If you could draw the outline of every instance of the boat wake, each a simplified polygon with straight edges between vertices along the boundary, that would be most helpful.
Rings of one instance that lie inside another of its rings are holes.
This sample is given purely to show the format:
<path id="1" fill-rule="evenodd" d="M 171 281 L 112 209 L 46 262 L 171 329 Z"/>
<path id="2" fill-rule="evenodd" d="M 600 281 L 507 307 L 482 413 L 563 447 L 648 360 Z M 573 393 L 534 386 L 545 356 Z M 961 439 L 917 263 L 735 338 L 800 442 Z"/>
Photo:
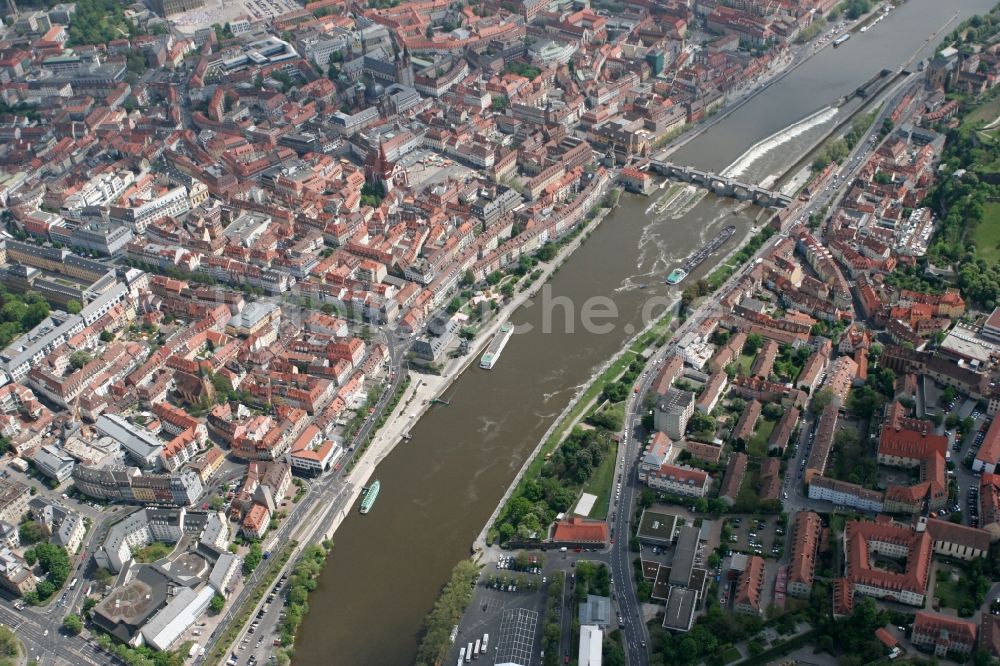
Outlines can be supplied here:
<path id="1" fill-rule="evenodd" d="M 636 273 L 626 278 L 614 292 L 618 293 L 636 288 L 639 284 L 655 282 L 668 266 L 681 258 L 672 252 L 670 241 L 670 230 L 662 225 L 663 220 L 654 218 L 649 220 L 643 229 L 637 245 L 638 253 L 635 267 Z M 650 258 L 653 263 L 647 267 Z"/>
<path id="2" fill-rule="evenodd" d="M 828 122 L 836 116 L 839 111 L 836 107 L 827 106 L 799 121 L 769 136 L 753 145 L 735 161 L 721 172 L 721 176 L 738 177 L 746 173 L 753 164 L 772 151 L 786 143 L 816 127 Z"/>

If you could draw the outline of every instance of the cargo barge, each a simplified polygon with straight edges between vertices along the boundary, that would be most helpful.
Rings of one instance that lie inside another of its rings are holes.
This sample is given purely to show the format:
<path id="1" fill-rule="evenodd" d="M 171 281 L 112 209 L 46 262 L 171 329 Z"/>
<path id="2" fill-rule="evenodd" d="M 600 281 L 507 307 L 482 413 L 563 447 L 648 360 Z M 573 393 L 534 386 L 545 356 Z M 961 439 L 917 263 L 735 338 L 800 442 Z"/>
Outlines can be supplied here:
<path id="1" fill-rule="evenodd" d="M 710 241 L 704 246 L 690 255 L 681 266 L 673 270 L 666 278 L 666 284 L 675 285 L 679 283 L 684 279 L 696 268 L 735 234 L 736 230 L 736 225 L 728 225 Z"/>

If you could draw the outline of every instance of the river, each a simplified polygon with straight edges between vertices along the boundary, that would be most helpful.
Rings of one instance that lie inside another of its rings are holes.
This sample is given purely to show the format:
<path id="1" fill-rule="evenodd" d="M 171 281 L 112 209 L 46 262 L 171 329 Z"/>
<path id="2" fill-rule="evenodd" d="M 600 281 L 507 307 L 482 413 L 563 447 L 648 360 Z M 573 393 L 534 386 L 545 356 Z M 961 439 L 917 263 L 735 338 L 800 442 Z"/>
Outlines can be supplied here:
<path id="1" fill-rule="evenodd" d="M 727 251 L 745 236 L 759 211 L 705 194 L 690 210 L 662 209 L 656 202 L 674 191 L 662 188 L 650 197 L 623 196 L 619 205 L 549 281 L 553 296 L 566 297 L 576 313 L 567 331 L 564 306 L 558 306 L 551 331 L 542 331 L 543 295 L 514 314 L 513 322 L 534 328 L 512 338 L 492 372 L 470 367 L 445 394 L 451 405 L 432 408 L 411 430 L 412 440 L 400 444 L 377 469 L 382 491 L 370 515 L 351 514 L 334 535 L 335 548 L 309 601 L 310 611 L 301 629 L 294 663 L 305 666 L 352 665 L 405 665 L 413 662 L 420 626 L 455 563 L 469 554 L 469 547 L 531 449 L 578 389 L 642 324 L 641 308 L 652 296 L 667 300 L 677 295 L 663 284 L 663 277 L 680 259 L 727 224 L 737 224 L 738 234 L 724 247 Z M 711 170 L 725 170 L 755 182 L 790 164 L 847 110 L 825 109 L 884 67 L 897 68 L 957 10 L 961 18 L 990 9 L 995 0 L 910 0 L 867 33 L 854 35 L 843 47 L 826 49 L 669 157 L 672 161 Z M 597 296 L 611 299 L 619 312 L 611 331 L 601 334 L 583 330 L 580 313 L 588 299 Z M 694 275 L 699 276 L 715 267 L 711 258 Z"/>

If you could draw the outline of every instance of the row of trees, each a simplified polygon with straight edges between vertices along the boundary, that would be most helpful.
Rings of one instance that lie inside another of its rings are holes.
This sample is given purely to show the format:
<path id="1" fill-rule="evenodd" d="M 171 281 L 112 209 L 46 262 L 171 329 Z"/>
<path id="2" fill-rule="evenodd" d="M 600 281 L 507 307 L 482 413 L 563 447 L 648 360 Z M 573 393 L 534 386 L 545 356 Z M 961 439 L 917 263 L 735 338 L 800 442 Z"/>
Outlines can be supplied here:
<path id="1" fill-rule="evenodd" d="M 430 666 L 443 662 L 451 645 L 450 637 L 452 629 L 459 621 L 472 598 L 475 582 L 479 575 L 479 566 L 470 560 L 463 560 L 456 565 L 449 580 L 431 611 L 425 619 L 423 629 L 423 636 L 416 657 L 416 665 L 421 666 Z"/>
<path id="2" fill-rule="evenodd" d="M 874 630 L 890 622 L 901 623 L 907 621 L 898 614 L 879 612 L 873 600 L 867 597 L 859 599 L 851 616 L 835 620 L 830 614 L 830 590 L 825 583 L 817 581 L 814 587 L 809 606 L 799 611 L 786 613 L 767 623 L 783 634 L 792 633 L 798 621 L 808 621 L 814 628 L 813 642 L 818 652 L 823 651 L 837 657 L 840 664 L 857 665 L 881 659 L 884 654 L 883 646 L 874 636 Z M 748 648 L 753 655 L 765 651 L 764 644 L 754 637 L 764 628 L 764 621 L 759 617 L 726 612 L 717 602 L 714 594 L 708 597 L 707 612 L 697 619 L 691 630 L 685 634 L 671 634 L 657 624 L 650 627 L 651 665 L 656 666 L 671 664 L 687 665 L 703 662 L 711 666 L 724 666 L 727 652 L 736 643 L 750 641 Z"/>
<path id="3" fill-rule="evenodd" d="M 657 623 L 650 628 L 650 643 L 653 655 L 650 664 L 670 664 L 689 665 L 707 659 L 709 664 L 715 663 L 711 657 L 734 644 L 748 638 L 761 630 L 763 623 L 759 617 L 748 615 L 727 613 L 717 603 L 712 603 L 705 614 L 699 617 L 690 631 L 685 634 L 670 634 Z"/>
<path id="4" fill-rule="evenodd" d="M 246 405 L 255 405 L 257 402 L 250 392 L 243 390 L 238 391 L 234 389 L 229 379 L 224 375 L 213 373 L 210 371 L 206 371 L 207 376 L 211 382 L 216 394 L 216 400 L 217 404 L 223 404 L 230 401 L 237 401 Z"/>
<path id="5" fill-rule="evenodd" d="M 846 157 L 851 150 L 843 138 L 828 140 L 821 148 L 814 158 L 812 165 L 812 169 L 817 172 L 821 171 L 826 168 L 829 164 L 836 162 L 838 163 Z"/>
<path id="6" fill-rule="evenodd" d="M 21 544 L 29 546 L 45 540 L 49 537 L 48 531 L 42 523 L 32 520 L 26 520 L 19 525 L 19 539 Z"/>
<path id="7" fill-rule="evenodd" d="M 840 6 L 848 19 L 855 20 L 871 10 L 871 0 L 845 0 Z"/>
<path id="8" fill-rule="evenodd" d="M 610 438 L 607 433 L 591 430 L 574 429 L 571 434 L 553 454 L 548 464 L 543 467 L 543 477 L 550 477 L 577 484 L 584 484 L 589 478 L 592 470 L 602 462 L 610 447 Z"/>
<path id="9" fill-rule="evenodd" d="M 938 51 L 949 45 L 976 42 L 986 42 L 1000 30 L 1000 18 L 992 12 L 985 15 L 974 15 L 962 22 L 946 37 L 941 41 Z"/>
<path id="10" fill-rule="evenodd" d="M 366 182 L 362 188 L 361 204 L 364 206 L 370 206 L 373 208 L 377 208 L 385 197 L 386 193 L 384 186 L 380 183 L 376 182 Z"/>
<path id="11" fill-rule="evenodd" d="M 515 61 L 510 63 L 505 67 L 505 71 L 511 73 L 519 75 L 529 79 L 533 80 L 540 75 L 541 69 L 535 66 L 520 62 Z"/>
<path id="12" fill-rule="evenodd" d="M 544 656 L 542 662 L 544 666 L 557 666 L 559 662 L 559 649 L 562 635 L 561 610 L 563 603 L 563 594 L 565 583 L 565 572 L 557 572 L 549 584 L 548 591 L 542 641 Z"/>
<path id="13" fill-rule="evenodd" d="M 604 563 L 589 561 L 578 561 L 576 567 L 576 598 L 578 602 L 585 600 L 588 594 L 610 597 L 610 571 Z"/>
<path id="14" fill-rule="evenodd" d="M 611 403 L 619 403 L 625 400 L 645 366 L 636 359 L 627 368 L 621 376 L 616 381 L 606 383 L 602 389 L 601 399 Z"/>
<path id="15" fill-rule="evenodd" d="M 83 622 L 79 615 L 73 614 L 71 613 L 66 616 L 63 621 L 62 626 L 64 630 L 73 635 L 78 635 L 82 632 L 83 626 Z"/>
<path id="16" fill-rule="evenodd" d="M 279 628 L 282 645 L 289 646 L 293 644 L 299 625 L 308 612 L 308 597 L 317 585 L 317 580 L 325 565 L 329 553 L 332 549 L 333 543 L 325 540 L 321 545 L 312 545 L 305 548 L 288 581 L 288 587 L 287 594 L 288 606 L 285 617 Z"/>
<path id="17" fill-rule="evenodd" d="M 555 518 L 556 514 L 567 511 L 576 499 L 579 488 L 589 480 L 594 470 L 601 464 L 612 448 L 612 437 L 622 426 L 623 410 L 617 405 L 628 397 L 632 386 L 642 372 L 643 366 L 639 361 L 633 361 L 618 380 L 604 384 L 600 399 L 611 404 L 588 415 L 586 421 L 596 429 L 575 428 L 542 466 L 538 477 L 526 479 L 519 490 L 503 509 L 496 525 L 496 533 L 500 543 L 506 543 L 515 537 L 526 539 L 539 532 Z"/>

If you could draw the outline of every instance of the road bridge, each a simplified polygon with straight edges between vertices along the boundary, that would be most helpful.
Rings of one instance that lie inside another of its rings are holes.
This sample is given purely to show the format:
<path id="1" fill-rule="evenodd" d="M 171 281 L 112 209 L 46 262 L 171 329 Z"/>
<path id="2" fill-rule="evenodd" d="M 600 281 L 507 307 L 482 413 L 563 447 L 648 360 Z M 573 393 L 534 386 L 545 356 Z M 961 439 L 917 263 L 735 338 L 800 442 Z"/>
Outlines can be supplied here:
<path id="1" fill-rule="evenodd" d="M 718 196 L 734 197 L 740 200 L 750 201 L 756 205 L 769 208 L 786 208 L 793 200 L 787 195 L 752 184 L 746 183 L 734 178 L 697 169 L 693 167 L 679 165 L 654 159 L 649 161 L 649 169 L 671 180 L 678 180 L 698 185 L 710 190 Z"/>

